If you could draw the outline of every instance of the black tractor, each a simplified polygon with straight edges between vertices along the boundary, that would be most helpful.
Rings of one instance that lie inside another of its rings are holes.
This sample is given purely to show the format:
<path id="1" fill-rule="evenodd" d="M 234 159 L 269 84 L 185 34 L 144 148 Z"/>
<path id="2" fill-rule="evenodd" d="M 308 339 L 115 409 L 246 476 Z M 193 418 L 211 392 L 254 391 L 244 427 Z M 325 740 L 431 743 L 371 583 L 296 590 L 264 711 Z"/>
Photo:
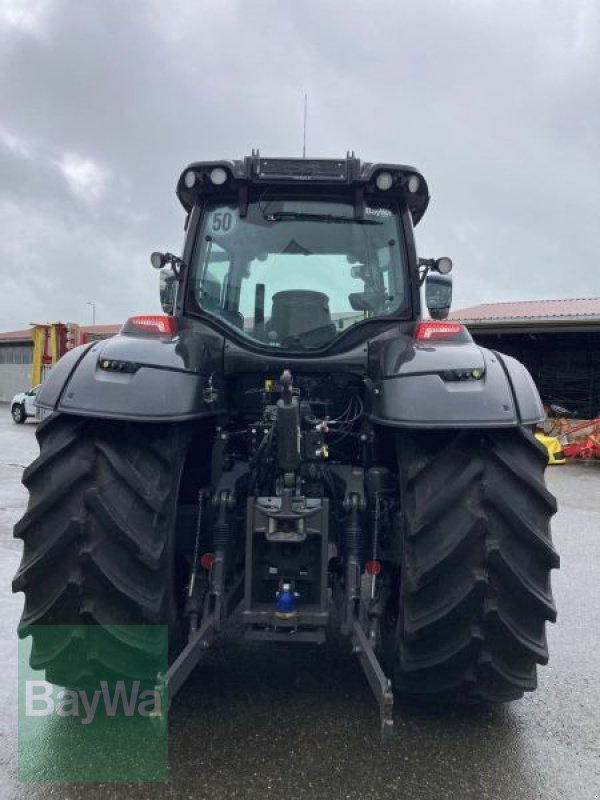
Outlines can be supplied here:
<path id="1" fill-rule="evenodd" d="M 548 455 L 532 433 L 544 413 L 532 378 L 517 360 L 477 346 L 461 323 L 447 320 L 451 297 L 450 258 L 418 259 L 413 231 L 429 204 L 426 179 L 411 166 L 363 163 L 352 154 L 340 160 L 264 158 L 255 153 L 243 160 L 193 163 L 182 172 L 176 192 L 186 214 L 183 254 L 153 253 L 151 261 L 161 272 L 161 298 L 165 315 L 131 317 L 116 337 L 75 348 L 57 363 L 38 396 L 38 405 L 53 412 L 38 428 L 40 455 L 24 474 L 30 505 L 14 531 L 25 547 L 13 590 L 26 593 L 20 636 L 34 635 L 32 662 L 55 684 L 77 687 L 94 663 L 119 671 L 149 640 L 126 633 L 141 626 L 168 626 L 171 658 L 169 671 L 155 676 L 173 697 L 230 615 L 237 614 L 248 640 L 321 644 L 335 628 L 348 637 L 379 702 L 383 733 L 391 728 L 393 694 L 446 702 L 511 701 L 536 688 L 536 666 L 548 662 L 545 622 L 556 618 L 549 573 L 560 563 L 548 530 L 556 505 L 543 480 Z M 39 631 L 59 625 L 62 637 L 48 640 Z M 430 312 L 423 319 L 421 292 Z"/>

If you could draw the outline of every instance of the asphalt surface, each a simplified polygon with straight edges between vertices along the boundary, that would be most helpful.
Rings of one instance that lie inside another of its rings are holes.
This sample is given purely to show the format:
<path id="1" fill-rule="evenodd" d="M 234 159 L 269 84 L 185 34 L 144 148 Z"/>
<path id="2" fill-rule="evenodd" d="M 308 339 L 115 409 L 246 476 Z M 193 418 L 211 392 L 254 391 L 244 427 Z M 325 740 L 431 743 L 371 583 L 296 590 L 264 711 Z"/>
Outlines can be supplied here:
<path id="1" fill-rule="evenodd" d="M 549 627 L 550 665 L 539 670 L 539 689 L 522 700 L 499 708 L 457 710 L 396 704 L 394 740 L 384 748 L 378 741 L 378 711 L 362 672 L 343 642 L 308 648 L 244 643 L 233 627 L 209 654 L 177 698 L 171 713 L 169 737 L 169 779 L 167 784 L 19 783 L 17 775 L 16 628 L 22 607 L 22 595 L 11 595 L 10 582 L 19 562 L 21 543 L 12 539 L 12 526 L 24 511 L 27 495 L 20 483 L 21 470 L 36 455 L 35 424 L 13 425 L 6 406 L 0 405 L 0 571 L 2 578 L 0 630 L 4 679 L 0 707 L 0 798 L 266 798 L 270 797 L 369 800 L 388 798 L 543 800 L 562 798 L 589 800 L 600 797 L 600 464 L 576 464 L 548 469 L 548 484 L 559 500 L 559 513 L 554 519 L 553 534 L 562 558 L 562 570 L 553 573 L 553 587 L 559 611 L 558 624 Z M 40 764 L 53 760 L 51 738 L 40 749 Z"/>

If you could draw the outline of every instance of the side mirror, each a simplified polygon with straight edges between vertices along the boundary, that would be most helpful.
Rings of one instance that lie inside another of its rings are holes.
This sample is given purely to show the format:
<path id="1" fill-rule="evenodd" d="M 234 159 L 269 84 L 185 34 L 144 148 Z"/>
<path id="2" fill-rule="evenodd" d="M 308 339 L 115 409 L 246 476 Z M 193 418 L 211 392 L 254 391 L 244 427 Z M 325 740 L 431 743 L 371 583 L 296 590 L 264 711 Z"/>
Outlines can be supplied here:
<path id="1" fill-rule="evenodd" d="M 177 285 L 177 278 L 171 267 L 163 267 L 159 273 L 159 281 L 160 301 L 163 311 L 170 316 L 173 312 L 175 304 Z"/>
<path id="2" fill-rule="evenodd" d="M 431 318 L 436 320 L 445 319 L 448 315 L 450 310 L 452 298 L 452 278 L 446 274 L 431 273 L 426 277 L 425 290 L 425 294 L 426 304 Z"/>

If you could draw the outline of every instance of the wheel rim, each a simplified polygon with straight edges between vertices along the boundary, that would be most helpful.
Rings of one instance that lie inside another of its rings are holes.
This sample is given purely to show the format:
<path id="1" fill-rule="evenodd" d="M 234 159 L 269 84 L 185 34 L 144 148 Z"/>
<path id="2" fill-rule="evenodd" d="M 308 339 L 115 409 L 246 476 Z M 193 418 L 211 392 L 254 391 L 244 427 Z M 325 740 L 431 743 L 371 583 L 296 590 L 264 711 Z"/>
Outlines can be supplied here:
<path id="1" fill-rule="evenodd" d="M 16 422 L 20 422 L 22 418 L 22 409 L 18 406 L 16 406 L 13 410 L 12 414 L 13 418 Z"/>

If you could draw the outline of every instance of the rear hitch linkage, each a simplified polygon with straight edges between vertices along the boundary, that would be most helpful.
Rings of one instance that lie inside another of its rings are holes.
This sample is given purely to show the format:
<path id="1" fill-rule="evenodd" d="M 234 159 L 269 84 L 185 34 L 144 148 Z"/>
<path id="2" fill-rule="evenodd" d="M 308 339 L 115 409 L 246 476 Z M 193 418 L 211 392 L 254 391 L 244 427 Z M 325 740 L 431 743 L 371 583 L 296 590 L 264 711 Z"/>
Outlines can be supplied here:
<path id="1" fill-rule="evenodd" d="M 236 465 L 229 471 L 214 470 L 220 478 L 215 480 L 211 492 L 199 492 L 195 544 L 185 613 L 189 620 L 188 642 L 164 675 L 159 676 L 158 689 L 165 700 L 163 722 L 173 699 L 212 643 L 222 624 L 241 605 L 246 638 L 252 640 L 320 643 L 325 641 L 330 599 L 327 577 L 329 501 L 325 498 L 303 498 L 294 487 L 297 410 L 291 390 L 291 375 L 282 376 L 282 399 L 277 408 L 279 460 L 285 465 L 283 488 L 279 497 L 249 497 L 247 503 L 245 570 L 236 575 L 229 566 L 236 503 L 235 486 L 240 466 Z M 347 486 L 343 506 L 345 514 L 343 533 L 345 562 L 342 582 L 334 582 L 334 598 L 342 610 L 342 633 L 348 637 L 379 706 L 381 739 L 387 742 L 393 730 L 393 696 L 391 684 L 375 652 L 379 637 L 379 627 L 373 613 L 377 572 L 362 572 L 365 544 L 362 517 L 367 508 L 364 468 L 335 464 L 334 469 Z M 308 541 L 312 567 L 302 566 L 301 574 L 312 568 L 319 577 L 314 583 L 313 594 L 297 607 L 294 580 L 280 579 L 277 567 L 272 567 L 273 605 L 264 602 L 264 588 L 255 594 L 255 576 L 264 573 L 267 548 L 288 547 Z M 212 507 L 212 550 L 209 564 L 199 557 L 203 512 L 206 506 Z M 223 450 L 225 439 L 221 431 L 218 440 Z M 209 574 L 197 574 L 200 563 Z"/>

